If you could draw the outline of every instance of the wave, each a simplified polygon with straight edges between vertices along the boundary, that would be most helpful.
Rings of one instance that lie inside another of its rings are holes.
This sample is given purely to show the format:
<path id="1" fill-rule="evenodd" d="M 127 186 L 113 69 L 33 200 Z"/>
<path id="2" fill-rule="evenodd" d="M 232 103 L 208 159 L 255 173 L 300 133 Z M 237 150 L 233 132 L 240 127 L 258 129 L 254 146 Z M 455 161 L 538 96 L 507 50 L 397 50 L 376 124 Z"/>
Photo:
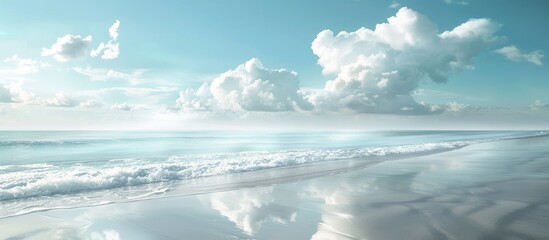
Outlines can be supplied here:
<path id="1" fill-rule="evenodd" d="M 5 200 L 57 194 L 68 194 L 76 192 L 106 189 L 185 179 L 252 171 L 281 167 L 285 167 L 317 162 L 354 159 L 394 155 L 399 155 L 456 149 L 471 144 L 465 141 L 382 147 L 312 150 L 304 151 L 254 152 L 197 155 L 193 156 L 174 156 L 164 161 L 158 162 L 152 162 L 142 159 L 122 159 L 110 162 L 104 166 L 73 166 L 64 168 L 56 166 L 42 164 L 25 167 L 17 166 L 28 171 L 20 171 L 10 172 L 0 175 L 0 200 Z"/>
<path id="2" fill-rule="evenodd" d="M 503 138 L 481 139 L 393 146 L 333 149 L 297 150 L 270 152 L 246 152 L 236 153 L 175 156 L 163 160 L 131 159 L 115 159 L 103 162 L 99 165 L 58 166 L 49 164 L 15 165 L 2 166 L 0 170 L 0 201 L 4 202 L 59 195 L 68 195 L 127 187 L 133 187 L 155 183 L 161 183 L 238 173 L 242 173 L 270 169 L 290 168 L 315 163 L 321 164 L 330 163 L 337 163 L 343 160 L 350 160 L 362 162 L 377 162 L 387 160 L 420 155 L 424 155 L 453 150 L 477 143 L 516 138 L 530 137 L 546 135 L 543 131 L 536 134 Z M 139 198 L 139 196 L 128 196 L 132 199 Z"/>

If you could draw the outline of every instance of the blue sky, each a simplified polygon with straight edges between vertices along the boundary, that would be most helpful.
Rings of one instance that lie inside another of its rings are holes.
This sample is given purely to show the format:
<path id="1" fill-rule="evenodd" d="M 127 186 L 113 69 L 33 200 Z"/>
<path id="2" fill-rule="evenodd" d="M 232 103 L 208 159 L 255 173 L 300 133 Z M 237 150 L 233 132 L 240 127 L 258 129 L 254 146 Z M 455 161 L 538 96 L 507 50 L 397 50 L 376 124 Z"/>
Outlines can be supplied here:
<path id="1" fill-rule="evenodd" d="M 350 128 L 386 129 L 401 128 L 482 128 L 497 120 L 502 128 L 547 128 L 544 120 L 549 118 L 549 72 L 544 54 L 549 51 L 549 33 L 546 29 L 549 5 L 546 1 L 459 1 L 455 0 L 415 1 L 366 1 L 362 0 L 334 1 L 247 1 L 141 1 L 137 4 L 130 1 L 0 1 L 0 120 L 0 129 L 171 129 L 226 128 L 256 126 L 339 128 L 343 125 Z M 441 36 L 466 22 L 474 34 L 467 38 L 458 31 Z M 388 30 L 377 30 L 377 25 L 385 23 Z M 346 37 L 337 35 L 341 30 L 350 34 Z M 396 20 L 389 24 L 387 19 L 392 17 Z"/>

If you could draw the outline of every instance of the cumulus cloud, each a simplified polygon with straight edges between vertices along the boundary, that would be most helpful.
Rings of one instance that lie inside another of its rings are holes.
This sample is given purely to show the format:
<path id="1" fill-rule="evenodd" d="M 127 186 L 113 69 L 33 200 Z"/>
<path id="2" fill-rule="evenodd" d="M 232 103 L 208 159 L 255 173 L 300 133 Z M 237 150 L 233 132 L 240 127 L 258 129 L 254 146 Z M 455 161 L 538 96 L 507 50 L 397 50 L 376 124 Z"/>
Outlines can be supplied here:
<path id="1" fill-rule="evenodd" d="M 24 75 L 38 72 L 39 70 L 44 68 L 49 67 L 49 64 L 39 61 L 28 58 L 24 58 L 18 57 L 20 56 L 16 54 L 8 58 L 4 59 L 3 63 L 12 64 L 14 68 L 6 69 L 0 69 L 0 74 L 17 75 Z"/>
<path id="2" fill-rule="evenodd" d="M 96 57 L 100 55 L 102 59 L 115 59 L 119 57 L 120 51 L 119 42 L 117 41 L 118 37 L 118 30 L 120 25 L 120 21 L 116 20 L 114 24 L 109 28 L 109 34 L 111 38 L 107 43 L 101 42 L 98 47 L 90 52 L 90 56 L 92 57 Z"/>
<path id="3" fill-rule="evenodd" d="M 494 35 L 499 29 L 501 25 L 488 19 L 471 19 L 449 31 L 439 32 L 438 27 L 425 16 L 408 8 L 403 7 L 385 23 L 377 24 L 374 30 L 361 28 L 353 32 L 341 32 L 336 35 L 330 30 L 320 32 L 312 44 L 312 51 L 319 57 L 318 62 L 324 74 L 337 76 L 332 80 L 328 81 L 322 91 L 311 92 L 306 98 L 319 110 L 360 112 L 412 114 L 431 113 L 431 109 L 427 106 L 417 103 L 411 95 L 419 86 L 420 81 L 429 80 L 440 83 L 445 83 L 452 72 L 464 69 L 472 69 L 474 57 L 500 39 Z"/>
<path id="4" fill-rule="evenodd" d="M 500 54 L 513 61 L 527 61 L 540 66 L 543 65 L 543 61 L 544 55 L 539 50 L 528 53 L 526 53 L 522 51 L 515 46 L 511 45 L 512 46 L 506 46 L 495 51 Z"/>
<path id="5" fill-rule="evenodd" d="M 259 111 L 268 112 L 283 111 L 306 110 L 313 108 L 304 98 L 302 94 L 299 90 L 299 81 L 296 73 L 285 69 L 268 69 L 263 66 L 259 59 L 254 58 L 239 66 L 220 75 L 210 82 L 205 83 L 196 90 L 192 89 L 188 89 L 181 91 L 176 105 L 183 110 L 198 111 L 227 111 L 231 112 L 250 111 Z"/>
<path id="6" fill-rule="evenodd" d="M 88 53 L 88 48 L 92 41 L 92 36 L 83 37 L 79 35 L 74 35 L 68 34 L 64 36 L 59 38 L 50 48 L 43 48 L 41 55 L 44 56 L 53 56 L 57 61 L 64 62 L 71 60 L 80 58 L 84 58 Z"/>

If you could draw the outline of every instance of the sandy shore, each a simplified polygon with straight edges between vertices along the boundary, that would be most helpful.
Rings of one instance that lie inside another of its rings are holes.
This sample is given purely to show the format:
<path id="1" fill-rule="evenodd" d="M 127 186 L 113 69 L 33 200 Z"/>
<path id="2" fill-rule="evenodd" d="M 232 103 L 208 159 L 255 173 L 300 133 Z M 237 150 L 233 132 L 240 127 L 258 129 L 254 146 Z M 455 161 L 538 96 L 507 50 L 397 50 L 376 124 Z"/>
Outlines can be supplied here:
<path id="1" fill-rule="evenodd" d="M 0 219 L 0 239 L 243 239 L 549 239 L 549 137 L 511 140 L 479 144 L 449 152 L 427 156 L 385 162 L 354 171 L 292 182 L 220 192 L 73 209 L 53 210 Z"/>

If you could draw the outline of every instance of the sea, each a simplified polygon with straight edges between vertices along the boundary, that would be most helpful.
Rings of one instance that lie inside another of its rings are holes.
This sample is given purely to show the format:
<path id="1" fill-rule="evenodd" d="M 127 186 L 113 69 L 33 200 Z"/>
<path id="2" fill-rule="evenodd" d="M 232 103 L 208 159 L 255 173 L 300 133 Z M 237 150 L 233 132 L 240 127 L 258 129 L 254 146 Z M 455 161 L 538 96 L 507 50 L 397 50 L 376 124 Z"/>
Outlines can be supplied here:
<path id="1" fill-rule="evenodd" d="M 549 134 L 544 131 L 318 131 L 296 132 L 266 131 L 0 131 L 0 218 L 4 218 L 55 209 L 68 209 L 193 194 L 218 192 L 233 189 L 288 182 L 347 172 L 384 162 L 450 151 L 481 143 L 502 141 L 512 139 L 545 137 Z"/>

